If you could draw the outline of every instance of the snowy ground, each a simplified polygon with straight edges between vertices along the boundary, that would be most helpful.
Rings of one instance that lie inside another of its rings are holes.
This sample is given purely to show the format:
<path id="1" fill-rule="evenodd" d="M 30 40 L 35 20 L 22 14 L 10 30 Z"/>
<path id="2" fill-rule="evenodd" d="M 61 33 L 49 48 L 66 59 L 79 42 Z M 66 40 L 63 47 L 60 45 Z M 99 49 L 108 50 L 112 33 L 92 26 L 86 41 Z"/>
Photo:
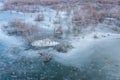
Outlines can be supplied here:
<path id="1" fill-rule="evenodd" d="M 109 29 L 103 28 L 103 27 L 101 28 L 106 30 L 102 31 L 101 30 L 99 26 L 94 32 L 87 34 L 89 33 L 85 33 L 84 35 L 76 37 L 70 37 L 70 41 L 69 42 L 75 47 L 66 53 L 59 53 L 54 50 L 50 48 L 42 51 L 49 52 L 53 57 L 53 58 L 57 63 L 54 64 L 54 61 L 52 66 L 46 68 L 46 66 L 44 66 L 46 73 L 51 73 L 52 75 L 52 69 L 53 71 L 55 70 L 53 65 L 60 64 L 67 66 L 77 67 L 81 72 L 81 77 L 77 77 L 79 76 L 78 74 L 76 78 L 74 77 L 74 80 L 79 80 L 83 79 L 87 80 L 120 80 L 120 58 L 119 60 L 120 54 L 120 34 L 116 33 L 114 33 L 111 31 L 108 32 Z M 45 8 L 40 8 L 43 9 L 40 13 L 44 14 L 45 18 L 45 20 L 39 23 L 34 21 L 35 15 L 37 15 L 37 13 L 26 13 L 11 11 L 0 11 L 0 29 L 1 27 L 2 25 L 6 24 L 6 21 L 8 21 L 12 19 L 17 18 L 23 19 L 27 22 L 32 22 L 30 23 L 36 24 L 43 28 L 47 29 L 49 29 L 45 31 L 52 31 L 55 26 L 54 26 L 53 22 L 55 19 L 55 17 L 56 11 L 51 9 Z M 21 54 L 15 55 L 17 54 L 12 54 L 6 55 L 7 53 L 4 56 L 6 56 L 7 56 L 8 60 L 15 59 L 11 61 L 16 62 L 14 61 L 18 60 L 17 58 L 25 57 L 26 59 L 27 60 L 32 62 L 28 62 L 22 61 L 28 64 L 27 65 L 23 63 L 21 64 L 24 66 L 26 66 L 26 68 L 19 68 L 24 70 L 28 70 L 27 67 L 30 67 L 30 70 L 36 70 L 37 68 L 41 70 L 42 72 L 41 66 L 43 67 L 39 60 L 40 55 L 39 54 L 40 50 L 36 50 L 36 51 L 31 49 L 31 50 L 22 51 Z M 15 47 L 19 47 L 23 46 L 23 41 L 22 43 L 21 39 L 17 38 L 14 36 L 9 36 L 0 30 L 0 44 L 5 45 L 7 45 L 7 47 L 13 47 L 15 43 Z M 5 69 L 2 69 L 6 66 L 9 67 L 2 57 L 0 57 L 1 61 L 0 63 L 0 71 L 2 71 L 5 75 Z M 17 62 L 15 63 L 8 61 L 11 67 L 10 69 L 16 69 L 20 64 L 18 66 Z M 68 73 L 72 75 L 69 71 L 67 72 L 66 68 L 62 66 L 63 70 L 62 70 L 59 72 L 63 73 L 61 72 L 65 70 L 67 75 L 67 73 Z M 65 12 L 60 12 L 60 16 L 61 14 L 63 16 L 62 20 L 65 20 Z M 53 75 L 59 76 L 61 75 L 55 73 Z M 64 23 L 61 24 L 65 26 L 66 29 L 66 27 L 65 23 Z M 1 51 L 0 55 L 1 54 L 0 56 L 3 56 L 3 55 Z M 46 71 L 45 69 L 48 69 L 48 72 Z M 4 65 L 5 66 L 1 66 L 3 63 Z M 104 78 L 102 75 L 102 74 L 105 76 Z M 82 78 L 85 76 L 87 78 Z M 84 72 L 86 69 L 86 75 L 85 72 Z M 9 71 L 13 71 L 15 70 L 11 70 Z M 1 76 L 0 74 L 0 78 L 1 80 Z M 64 79 L 62 80 L 66 80 L 68 79 Z M 69 79 L 69 80 L 73 80 L 73 79 Z M 52 19 L 52 20 L 49 19 L 53 18 Z M 35 60 L 38 59 L 38 61 Z M 44 71 L 43 72 L 45 75 Z M 14 77 L 14 72 L 13 75 Z M 32 61 L 33 59 L 33 63 Z"/>

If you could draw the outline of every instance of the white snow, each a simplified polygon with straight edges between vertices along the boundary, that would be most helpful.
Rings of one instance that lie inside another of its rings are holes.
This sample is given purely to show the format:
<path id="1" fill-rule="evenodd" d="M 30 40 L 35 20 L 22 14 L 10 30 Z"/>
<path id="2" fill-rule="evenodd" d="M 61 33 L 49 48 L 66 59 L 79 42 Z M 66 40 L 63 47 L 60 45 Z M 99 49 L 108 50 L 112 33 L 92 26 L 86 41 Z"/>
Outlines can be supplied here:
<path id="1" fill-rule="evenodd" d="M 44 47 L 55 46 L 59 44 L 59 42 L 53 41 L 49 39 L 44 39 L 42 40 L 38 40 L 33 42 L 31 45 L 37 47 Z"/>
<path id="2" fill-rule="evenodd" d="M 1 1 L 0 4 L 0 10 L 2 10 L 4 5 Z"/>

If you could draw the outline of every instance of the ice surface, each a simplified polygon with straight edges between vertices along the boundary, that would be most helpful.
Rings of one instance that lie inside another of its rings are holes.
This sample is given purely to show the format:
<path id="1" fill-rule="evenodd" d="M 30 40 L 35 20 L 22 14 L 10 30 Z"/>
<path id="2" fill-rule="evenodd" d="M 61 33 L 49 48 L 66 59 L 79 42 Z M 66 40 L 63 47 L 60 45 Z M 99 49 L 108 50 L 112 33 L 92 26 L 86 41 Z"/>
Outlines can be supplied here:
<path id="1" fill-rule="evenodd" d="M 120 58 L 120 34 L 109 31 L 108 26 L 109 25 L 101 24 L 97 25 L 96 31 L 91 32 L 93 33 L 84 34 L 86 35 L 81 35 L 78 37 L 77 38 L 75 37 L 70 38 L 70 43 L 75 47 L 66 53 L 59 53 L 52 49 L 47 51 L 47 50 L 45 51 L 53 55 L 54 60 L 59 63 L 64 64 L 62 65 L 76 67 L 81 69 L 82 66 L 87 65 L 87 72 L 89 72 L 92 77 L 96 77 L 90 73 L 93 70 L 97 71 L 98 74 L 101 70 L 109 72 L 110 73 L 106 73 L 109 78 L 105 80 L 111 80 L 109 79 L 115 80 L 120 79 Z M 45 17 L 45 21 L 39 22 L 35 22 L 34 19 L 37 14 L 37 13 L 32 14 L 19 12 L 13 11 L 6 11 L 0 12 L 0 20 L 1 24 L 0 29 L 0 43 L 6 43 L 3 45 L 12 46 L 17 45 L 19 46 L 23 44 L 21 40 L 18 38 L 14 36 L 10 36 L 4 33 L 1 29 L 2 23 L 6 23 L 8 21 L 12 19 L 17 18 L 25 19 L 25 21 L 31 22 L 31 23 L 39 25 L 39 26 L 52 31 L 53 30 L 55 26 L 54 27 L 53 21 L 55 18 L 56 11 L 47 8 L 42 8 L 43 10 L 46 9 L 46 11 L 44 12 L 43 13 Z M 38 52 L 33 50 L 30 50 L 22 52 L 22 54 L 17 56 L 17 57 L 26 56 L 27 59 L 32 57 L 33 58 L 28 60 L 28 61 L 30 60 L 37 59 L 33 64 L 37 65 L 41 63 L 40 62 L 35 64 L 39 59 L 39 50 Z M 33 46 L 45 47 L 48 46 L 54 46 L 60 43 L 49 39 L 42 39 L 44 40 L 39 40 L 32 43 Z M 66 19 L 65 18 L 65 14 L 64 12 L 60 12 L 60 14 L 63 18 L 62 20 Z M 65 24 L 65 29 L 66 27 L 65 23 L 62 23 L 63 27 Z M 50 18 L 54 19 L 51 21 L 49 21 Z M 13 57 L 13 54 L 8 57 Z M 30 63 L 25 62 L 25 63 L 30 64 Z M 52 68 L 54 67 L 50 67 L 48 68 Z M 94 63 L 95 61 L 96 63 L 96 64 Z M 104 27 L 105 26 L 106 26 L 108 27 Z M 13 68 L 16 66 L 12 67 Z M 22 64 L 24 64 L 23 62 Z M 93 68 L 92 66 L 93 64 Z M 105 30 L 102 30 L 103 29 Z M 31 67 L 32 69 L 32 66 Z"/>

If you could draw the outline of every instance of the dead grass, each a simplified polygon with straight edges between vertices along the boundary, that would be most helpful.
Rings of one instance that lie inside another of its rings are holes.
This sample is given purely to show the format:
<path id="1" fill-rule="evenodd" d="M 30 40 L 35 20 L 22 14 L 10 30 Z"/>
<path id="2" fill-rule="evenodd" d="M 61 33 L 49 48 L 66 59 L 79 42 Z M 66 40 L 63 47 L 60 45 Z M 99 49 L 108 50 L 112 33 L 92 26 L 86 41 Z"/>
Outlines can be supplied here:
<path id="1" fill-rule="evenodd" d="M 64 2 L 64 0 L 12 0 L 5 2 L 8 4 L 20 6 L 23 5 L 45 5 L 43 6 L 48 5 L 52 5 Z"/>
<path id="2" fill-rule="evenodd" d="M 11 1 L 5 2 L 7 3 L 5 4 L 9 6 L 6 6 L 6 10 L 7 8 L 9 9 L 13 9 L 15 5 L 16 7 L 17 5 L 18 9 L 19 9 L 23 12 L 25 11 L 29 12 L 31 8 L 27 6 L 35 5 L 33 6 L 38 6 L 40 5 L 45 6 L 49 6 L 54 9 L 63 10 L 67 12 L 68 8 L 69 9 L 71 13 L 73 10 L 72 20 L 74 25 L 75 23 L 75 26 L 73 26 L 73 30 L 75 30 L 75 32 L 79 33 L 81 28 L 82 30 L 82 27 L 85 27 L 89 25 L 96 25 L 104 20 L 106 17 L 110 17 L 120 19 L 120 13 L 119 15 L 120 11 L 120 1 L 118 0 L 82 0 L 76 1 L 78 0 L 69 0 L 72 2 L 65 2 L 68 0 L 13 0 Z M 36 16 L 35 21 L 42 21 L 43 19 L 43 15 L 42 17 L 40 13 L 39 15 Z M 30 11 L 35 12 L 38 10 L 35 8 L 34 8 Z M 55 21 L 54 24 L 59 24 L 59 22 L 57 21 Z M 81 1 L 82 2 L 78 2 L 80 1 Z"/>
<path id="3" fill-rule="evenodd" d="M 73 16 L 73 21 L 78 21 L 80 23 L 85 23 L 86 21 L 87 24 L 92 23 L 92 24 L 95 23 L 97 23 L 101 21 L 105 18 L 107 14 L 105 10 L 99 9 L 98 10 L 99 7 L 94 4 L 90 3 L 85 3 L 87 4 L 82 4 L 82 5 L 75 8 Z M 94 21 L 93 23 L 91 21 Z"/>
<path id="4" fill-rule="evenodd" d="M 34 7 L 36 6 L 51 6 L 56 5 L 60 3 L 64 3 L 64 0 L 11 0 L 7 1 L 4 1 L 5 5 L 3 10 L 15 10 L 23 12 L 34 12 L 39 11 L 35 8 Z M 34 6 L 32 7 L 30 6 Z"/>
<path id="5" fill-rule="evenodd" d="M 23 38 L 24 38 L 24 40 L 28 43 L 30 43 L 35 40 L 39 38 L 39 30 L 38 26 L 28 23 L 25 22 L 19 19 L 15 19 L 11 21 L 10 21 L 8 26 L 4 26 L 3 28 L 5 32 L 6 32 L 10 35 L 14 35 L 19 36 Z"/>
<path id="6" fill-rule="evenodd" d="M 100 3 L 105 4 L 116 4 L 114 5 L 119 4 L 120 1 L 118 0 L 96 0 Z"/>
<path id="7" fill-rule="evenodd" d="M 120 7 L 112 7 L 114 8 L 110 9 L 110 13 L 109 11 L 110 14 L 110 17 L 115 18 L 116 18 L 120 19 Z"/>
<path id="8" fill-rule="evenodd" d="M 101 10 L 100 7 L 93 3 L 83 3 L 85 4 L 81 4 L 81 5 L 74 8 L 73 13 L 72 21 L 74 25 L 72 29 L 74 34 L 77 35 L 82 31 L 80 30 L 87 28 L 89 26 L 95 26 L 99 23 L 101 22 L 109 15 L 107 11 L 106 11 L 102 8 Z"/>

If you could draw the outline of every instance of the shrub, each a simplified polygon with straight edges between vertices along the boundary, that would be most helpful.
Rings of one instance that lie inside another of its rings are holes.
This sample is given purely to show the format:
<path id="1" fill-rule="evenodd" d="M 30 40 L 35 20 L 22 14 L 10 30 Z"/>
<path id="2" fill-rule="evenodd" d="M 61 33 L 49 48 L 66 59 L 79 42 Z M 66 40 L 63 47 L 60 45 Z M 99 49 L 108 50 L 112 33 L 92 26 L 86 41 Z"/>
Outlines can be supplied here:
<path id="1" fill-rule="evenodd" d="M 83 16 L 84 18 L 83 10 L 80 10 L 78 7 L 73 10 L 73 15 L 72 20 L 74 21 L 78 21 L 82 20 Z"/>
<path id="2" fill-rule="evenodd" d="M 10 21 L 8 25 L 9 26 L 4 26 L 3 29 L 10 35 L 14 35 L 19 36 L 24 38 L 26 42 L 27 41 L 29 43 L 39 37 L 38 34 L 39 34 L 39 30 L 38 26 L 28 23 L 25 22 L 19 19 L 15 19 L 11 21 Z"/>
<path id="3" fill-rule="evenodd" d="M 75 21 L 79 21 L 82 20 L 83 15 L 81 13 L 77 13 L 73 15 L 73 19 L 71 20 Z"/>
<path id="4" fill-rule="evenodd" d="M 35 21 L 43 21 L 44 20 L 44 16 L 40 14 L 38 14 L 35 19 Z"/>
<path id="5" fill-rule="evenodd" d="M 4 49 L 4 53 L 17 55 L 18 54 L 23 50 L 19 47 L 17 46 L 11 46 L 13 47 Z"/>
<path id="6" fill-rule="evenodd" d="M 63 30 L 61 26 L 57 27 L 59 28 L 54 29 L 54 36 L 57 38 L 62 38 L 63 32 Z"/>
<path id="7" fill-rule="evenodd" d="M 119 2 L 119 0 L 96 0 L 100 3 L 105 4 L 118 4 Z"/>
<path id="8" fill-rule="evenodd" d="M 120 19 L 120 8 L 119 7 L 115 7 L 111 9 L 110 12 L 110 17 L 115 18 L 116 18 Z"/>
<path id="9" fill-rule="evenodd" d="M 93 24 L 91 25 L 96 25 L 96 24 L 104 19 L 106 15 L 106 12 L 103 10 L 101 10 L 97 9 L 97 6 L 93 4 L 93 6 L 91 2 L 91 4 L 89 3 L 85 4 L 84 4 L 80 6 L 82 8 L 78 9 L 76 9 L 73 11 L 74 15 L 73 13 L 73 18 L 72 19 L 75 24 L 75 25 L 80 26 L 87 26 Z M 77 6 L 76 8 L 78 8 Z"/>
<path id="10" fill-rule="evenodd" d="M 98 39 L 98 36 L 96 35 L 93 36 L 94 39 Z"/>
<path id="11" fill-rule="evenodd" d="M 76 7 L 73 11 L 72 19 L 73 25 L 74 25 L 72 29 L 75 36 L 79 35 L 80 31 L 83 29 L 88 28 L 88 26 L 91 26 L 89 25 L 94 26 L 103 21 L 107 14 L 105 10 L 99 9 L 97 8 L 100 8 L 96 5 L 92 3 L 85 3 L 87 4 L 83 4 L 81 5 Z"/>
<path id="12" fill-rule="evenodd" d="M 24 36 L 25 35 L 29 35 L 36 31 L 37 31 L 37 26 L 36 26 L 32 24 L 26 23 L 18 19 L 17 19 L 10 21 L 9 24 L 9 26 L 14 29 L 11 30 L 15 33 L 17 34 L 15 35 L 20 35 Z"/>
<path id="13" fill-rule="evenodd" d="M 81 28 L 81 26 L 79 26 L 75 25 L 75 27 L 74 25 L 72 29 L 74 36 L 78 36 L 80 32 Z"/>
<path id="14" fill-rule="evenodd" d="M 73 48 L 73 46 L 68 42 L 62 42 L 62 43 L 56 46 L 55 49 L 56 50 L 59 52 L 66 53 L 68 50 Z"/>
<path id="15" fill-rule="evenodd" d="M 46 1 L 42 0 L 12 0 L 5 2 L 8 4 L 20 6 L 27 5 L 45 5 L 45 6 L 57 4 L 65 1 L 63 0 L 44 0 Z"/>
<path id="16" fill-rule="evenodd" d="M 45 64 L 51 61 L 52 60 L 52 56 L 49 54 L 45 52 L 40 52 L 42 53 L 39 53 L 41 57 L 42 62 Z"/>
<path id="17" fill-rule="evenodd" d="M 14 7 L 15 6 L 5 3 L 2 10 L 4 11 L 8 10 L 12 10 Z"/>
<path id="18" fill-rule="evenodd" d="M 116 32 L 120 32 L 120 28 L 116 26 L 112 26 L 111 29 Z"/>
<path id="19" fill-rule="evenodd" d="M 102 11 L 98 11 L 97 13 L 96 20 L 98 21 L 102 21 L 106 16 L 106 12 L 101 10 Z"/>

